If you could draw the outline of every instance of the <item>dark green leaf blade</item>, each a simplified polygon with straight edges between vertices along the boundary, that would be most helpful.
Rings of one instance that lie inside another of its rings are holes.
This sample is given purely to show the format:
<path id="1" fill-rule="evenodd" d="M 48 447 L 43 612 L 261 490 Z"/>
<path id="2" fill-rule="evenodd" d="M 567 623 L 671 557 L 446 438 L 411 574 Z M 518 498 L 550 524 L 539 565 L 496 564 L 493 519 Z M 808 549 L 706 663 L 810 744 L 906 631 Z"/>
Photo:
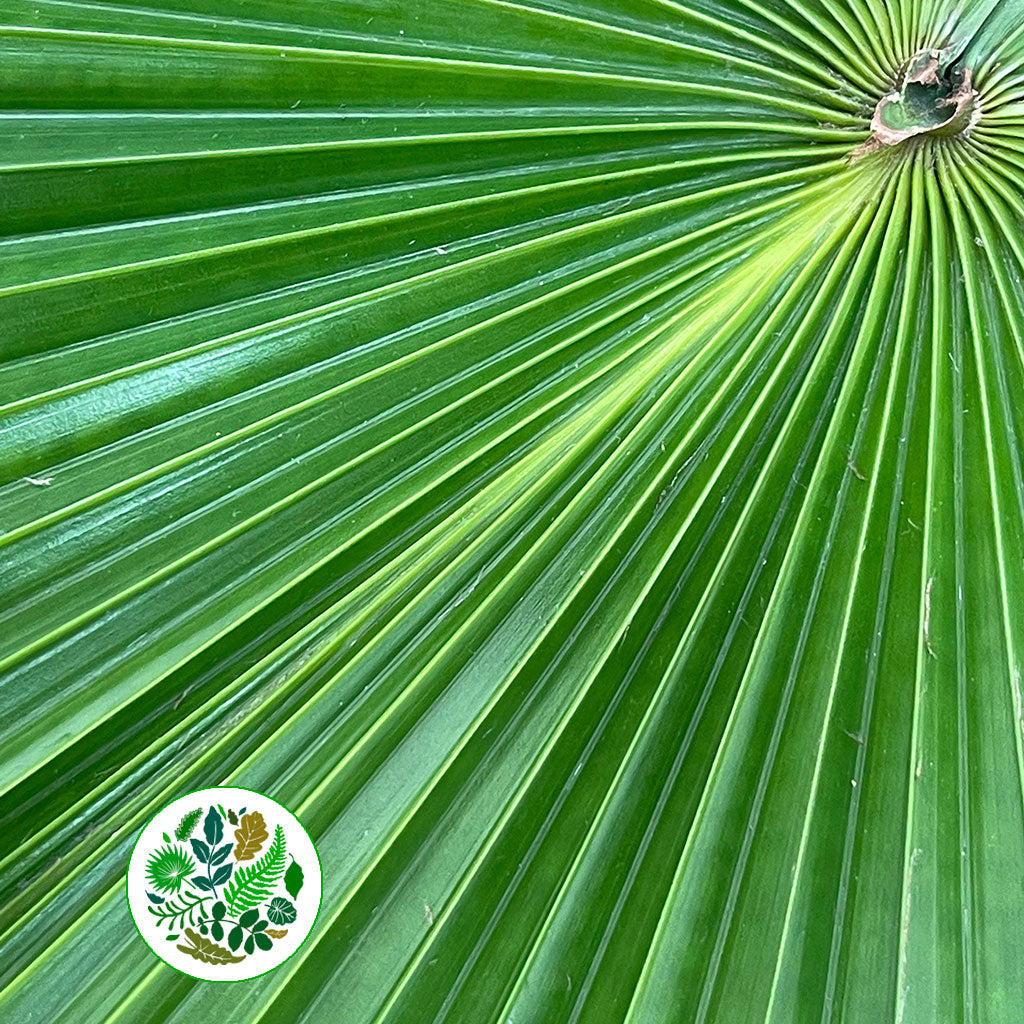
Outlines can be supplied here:
<path id="1" fill-rule="evenodd" d="M 284 882 L 286 890 L 293 900 L 296 899 L 304 883 L 304 877 L 302 868 L 294 858 L 285 873 Z"/>

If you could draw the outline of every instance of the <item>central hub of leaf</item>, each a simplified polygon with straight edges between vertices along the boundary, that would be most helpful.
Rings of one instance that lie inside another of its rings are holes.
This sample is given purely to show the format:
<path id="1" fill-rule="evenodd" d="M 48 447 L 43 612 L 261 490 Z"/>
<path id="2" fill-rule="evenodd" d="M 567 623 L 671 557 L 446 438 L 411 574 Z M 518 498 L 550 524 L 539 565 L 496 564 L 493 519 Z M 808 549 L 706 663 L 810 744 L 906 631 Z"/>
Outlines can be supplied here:
<path id="1" fill-rule="evenodd" d="M 954 66 L 955 54 L 951 51 L 928 49 L 916 54 L 902 70 L 896 89 L 882 97 L 876 107 L 872 121 L 872 148 L 882 145 L 892 146 L 914 137 L 928 135 L 949 137 L 961 134 L 974 125 L 980 115 L 979 95 L 973 87 L 971 69 Z"/>

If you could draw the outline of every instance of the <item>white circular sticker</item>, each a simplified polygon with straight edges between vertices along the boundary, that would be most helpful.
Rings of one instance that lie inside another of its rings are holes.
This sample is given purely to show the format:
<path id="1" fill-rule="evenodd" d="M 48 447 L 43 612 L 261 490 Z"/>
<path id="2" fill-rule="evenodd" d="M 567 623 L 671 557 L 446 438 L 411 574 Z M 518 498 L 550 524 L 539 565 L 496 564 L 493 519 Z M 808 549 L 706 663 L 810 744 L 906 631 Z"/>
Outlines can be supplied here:
<path id="1" fill-rule="evenodd" d="M 142 937 L 161 960 L 185 974 L 207 981 L 242 981 L 266 973 L 287 960 L 308 936 L 319 911 L 322 890 L 321 867 L 314 845 L 299 820 L 279 803 L 252 791 L 229 786 L 200 790 L 178 799 L 159 812 L 143 830 L 130 856 L 127 878 L 128 908 Z"/>

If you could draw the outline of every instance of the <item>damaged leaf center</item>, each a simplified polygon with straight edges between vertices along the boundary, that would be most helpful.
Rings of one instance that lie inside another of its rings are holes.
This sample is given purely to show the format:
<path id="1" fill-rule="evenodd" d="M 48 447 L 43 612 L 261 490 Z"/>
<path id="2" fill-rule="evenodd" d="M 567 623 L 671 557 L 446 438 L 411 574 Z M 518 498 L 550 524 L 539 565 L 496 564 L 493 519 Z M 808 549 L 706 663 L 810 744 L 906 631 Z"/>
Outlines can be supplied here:
<path id="1" fill-rule="evenodd" d="M 928 49 L 916 54 L 902 70 L 896 89 L 882 97 L 875 109 L 871 125 L 872 135 L 867 145 L 876 149 L 879 145 L 892 146 L 921 135 L 954 136 L 969 130 L 977 121 L 980 114 L 979 95 L 973 87 L 971 69 L 954 65 L 955 54 L 951 51 Z"/>

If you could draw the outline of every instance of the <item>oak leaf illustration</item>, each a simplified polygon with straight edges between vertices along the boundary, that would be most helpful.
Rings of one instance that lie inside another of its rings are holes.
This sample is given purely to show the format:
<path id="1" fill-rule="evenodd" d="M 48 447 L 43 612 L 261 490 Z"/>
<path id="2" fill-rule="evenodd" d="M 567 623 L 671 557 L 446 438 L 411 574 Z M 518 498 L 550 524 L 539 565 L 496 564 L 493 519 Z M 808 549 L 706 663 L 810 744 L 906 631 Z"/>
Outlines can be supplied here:
<path id="1" fill-rule="evenodd" d="M 190 928 L 186 928 L 185 933 L 192 946 L 178 945 L 177 949 L 199 961 L 216 965 L 242 961 L 245 956 L 236 956 L 229 950 L 217 945 L 212 939 L 205 938 Z"/>
<path id="2" fill-rule="evenodd" d="M 252 860 L 262 847 L 269 835 L 263 816 L 257 810 L 242 816 L 239 828 L 234 831 L 237 842 L 234 853 L 236 861 Z"/>

